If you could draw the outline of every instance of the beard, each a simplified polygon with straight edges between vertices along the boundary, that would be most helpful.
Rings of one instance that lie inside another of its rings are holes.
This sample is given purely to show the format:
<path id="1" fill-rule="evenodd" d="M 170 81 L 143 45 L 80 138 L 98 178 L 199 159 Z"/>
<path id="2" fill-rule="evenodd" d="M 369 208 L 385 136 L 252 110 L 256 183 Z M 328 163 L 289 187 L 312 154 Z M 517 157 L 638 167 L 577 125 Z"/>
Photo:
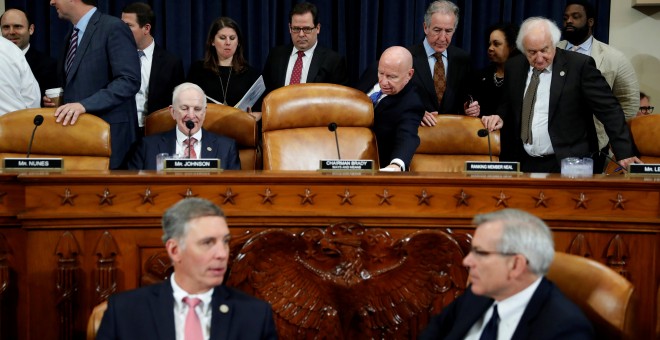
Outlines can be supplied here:
<path id="1" fill-rule="evenodd" d="M 587 24 L 581 27 L 571 26 L 573 29 L 572 31 L 568 31 L 564 27 L 563 33 L 563 37 L 573 45 L 578 45 L 584 42 L 588 38 L 590 34 L 590 30 Z"/>

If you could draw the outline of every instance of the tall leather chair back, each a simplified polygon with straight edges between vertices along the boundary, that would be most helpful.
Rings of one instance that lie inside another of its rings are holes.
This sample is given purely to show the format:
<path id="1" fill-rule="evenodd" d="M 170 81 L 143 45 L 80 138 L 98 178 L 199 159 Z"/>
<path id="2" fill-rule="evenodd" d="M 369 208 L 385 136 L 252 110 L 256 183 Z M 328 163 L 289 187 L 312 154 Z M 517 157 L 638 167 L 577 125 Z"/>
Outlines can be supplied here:
<path id="1" fill-rule="evenodd" d="M 660 163 L 660 143 L 658 143 L 658 134 L 660 131 L 660 114 L 650 114 L 652 115 L 641 116 L 632 118 L 629 122 L 630 130 L 636 147 L 640 155 L 639 159 L 646 163 Z"/>

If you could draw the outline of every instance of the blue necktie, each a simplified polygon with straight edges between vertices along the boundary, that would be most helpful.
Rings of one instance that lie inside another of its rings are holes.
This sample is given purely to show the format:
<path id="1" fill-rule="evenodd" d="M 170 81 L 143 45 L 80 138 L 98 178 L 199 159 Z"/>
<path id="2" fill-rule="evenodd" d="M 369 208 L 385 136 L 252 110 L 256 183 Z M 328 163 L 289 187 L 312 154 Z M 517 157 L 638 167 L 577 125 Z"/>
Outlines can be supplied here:
<path id="1" fill-rule="evenodd" d="M 500 321 L 499 316 L 497 309 L 497 305 L 494 304 L 493 313 L 490 319 L 486 325 L 479 339 L 480 340 L 497 340 L 498 332 L 498 326 Z"/>
<path id="2" fill-rule="evenodd" d="M 380 90 L 376 92 L 375 92 L 369 96 L 374 106 L 378 103 L 378 101 L 382 94 L 382 91 Z"/>

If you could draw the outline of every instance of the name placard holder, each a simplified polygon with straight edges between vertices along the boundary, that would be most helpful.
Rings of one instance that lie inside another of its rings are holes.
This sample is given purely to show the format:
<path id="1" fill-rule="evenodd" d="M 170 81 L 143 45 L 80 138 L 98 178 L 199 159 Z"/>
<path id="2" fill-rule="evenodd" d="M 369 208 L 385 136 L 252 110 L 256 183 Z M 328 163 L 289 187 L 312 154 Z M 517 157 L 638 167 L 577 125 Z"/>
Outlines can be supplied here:
<path id="1" fill-rule="evenodd" d="M 478 161 L 465 161 L 465 171 L 469 173 L 473 172 L 486 173 L 520 173 L 520 166 L 518 162 L 500 162 Z"/>
<path id="2" fill-rule="evenodd" d="M 660 164 L 630 164 L 628 170 L 627 174 L 633 176 L 660 176 Z"/>
<path id="3" fill-rule="evenodd" d="M 38 170 L 61 171 L 63 168 L 63 158 L 5 158 L 3 161 L 3 168 L 7 170 Z"/>
<path id="4" fill-rule="evenodd" d="M 321 160 L 319 168 L 322 171 L 374 171 L 374 160 L 345 160 Z"/>
<path id="5" fill-rule="evenodd" d="M 220 159 L 165 159 L 164 164 L 164 171 L 204 171 L 221 172 L 222 170 L 220 166 L 221 162 Z"/>

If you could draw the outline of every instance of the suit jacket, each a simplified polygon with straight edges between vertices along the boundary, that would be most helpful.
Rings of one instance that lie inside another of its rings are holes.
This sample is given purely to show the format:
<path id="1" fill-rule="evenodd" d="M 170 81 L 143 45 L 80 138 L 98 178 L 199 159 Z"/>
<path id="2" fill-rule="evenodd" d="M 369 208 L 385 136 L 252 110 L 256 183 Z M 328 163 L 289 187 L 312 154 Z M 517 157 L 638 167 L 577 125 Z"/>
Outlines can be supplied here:
<path id="1" fill-rule="evenodd" d="M 39 85 L 41 92 L 41 97 L 44 96 L 47 89 L 60 87 L 57 80 L 57 61 L 48 55 L 37 50 L 31 45 L 27 52 L 25 53 L 25 57 Z"/>
<path id="2" fill-rule="evenodd" d="M 557 48 L 553 62 L 549 104 L 548 130 L 557 161 L 567 157 L 591 157 L 599 151 L 592 114 L 603 122 L 617 159 L 624 159 L 634 156 L 631 136 L 622 111 L 621 107 L 591 57 Z M 498 111 L 504 122 L 502 142 L 502 159 L 520 161 L 523 157 L 525 152 L 520 134 L 521 128 L 522 104 L 530 65 L 524 55 L 519 55 L 509 59 L 505 65 L 506 78 L 503 102 Z"/>
<path id="3" fill-rule="evenodd" d="M 110 160 L 110 168 L 115 169 L 121 166 L 132 144 L 137 138 L 137 117 L 135 95 L 139 90 L 141 80 L 140 67 L 135 41 L 130 30 L 120 19 L 101 13 L 98 9 L 91 17 L 85 32 L 78 46 L 70 71 L 67 75 L 64 70 L 64 63 L 72 30 L 67 36 L 67 42 L 58 65 L 64 90 L 64 103 L 80 102 L 87 112 L 98 116 L 110 124 L 112 154 Z"/>
<path id="4" fill-rule="evenodd" d="M 156 156 L 160 153 L 167 153 L 173 156 L 176 152 L 176 128 L 162 133 L 149 136 L 143 138 L 137 144 L 128 164 L 128 168 L 132 170 L 156 170 Z M 241 170 L 236 141 L 230 138 L 212 133 L 206 130 L 202 129 L 201 149 L 202 153 L 200 158 L 217 158 L 221 160 L 221 167 L 226 170 Z"/>
<path id="5" fill-rule="evenodd" d="M 593 339 L 594 335 L 593 327 L 579 308 L 566 298 L 554 284 L 545 278 L 543 278 L 525 309 L 512 337 L 512 340 L 522 340 L 533 339 L 537 340 L 552 339 L 572 340 Z M 433 317 L 428 326 L 418 339 L 442 339 L 446 340 L 463 339 L 472 326 L 479 320 L 493 303 L 493 299 L 473 294 L 470 286 L 466 292 L 442 310 L 440 314 Z"/>
<path id="6" fill-rule="evenodd" d="M 108 308 L 104 314 L 97 335 L 96 339 L 106 339 L 175 340 L 174 307 L 173 291 L 170 280 L 164 282 L 117 294 L 110 296 L 108 300 Z M 213 292 L 211 307 L 212 313 L 211 322 L 210 339 L 277 339 L 271 306 L 265 302 L 255 298 L 235 289 L 221 285 L 216 287 Z M 220 311 L 221 304 L 229 307 L 226 313 Z"/>
<path id="7" fill-rule="evenodd" d="M 469 54 L 465 51 L 457 47 L 450 45 L 447 50 L 448 69 L 446 73 L 446 88 L 441 104 L 439 104 L 434 85 L 433 78 L 424 46 L 421 43 L 408 48 L 413 56 L 413 67 L 415 71 L 413 81 L 421 95 L 424 105 L 425 110 L 431 112 L 436 111 L 440 114 L 462 114 L 464 111 L 463 104 L 469 100 L 469 89 L 471 77 L 471 63 Z"/>
<path id="8" fill-rule="evenodd" d="M 158 45 L 155 45 L 149 83 L 148 91 L 147 110 L 150 113 L 169 106 L 172 102 L 173 91 L 176 86 L 184 82 L 184 73 L 182 60 L 164 49 Z"/>

